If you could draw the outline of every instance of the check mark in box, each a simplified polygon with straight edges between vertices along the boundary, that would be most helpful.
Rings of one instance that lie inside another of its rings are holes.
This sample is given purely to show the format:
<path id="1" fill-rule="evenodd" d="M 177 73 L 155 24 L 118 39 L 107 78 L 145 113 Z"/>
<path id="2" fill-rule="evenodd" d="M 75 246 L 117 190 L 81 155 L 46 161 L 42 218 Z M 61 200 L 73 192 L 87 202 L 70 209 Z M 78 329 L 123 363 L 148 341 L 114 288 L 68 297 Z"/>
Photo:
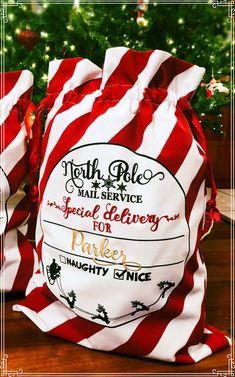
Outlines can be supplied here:
<path id="1" fill-rule="evenodd" d="M 114 278 L 115 279 L 120 280 L 124 280 L 124 278 L 126 270 L 115 269 L 114 272 L 113 276 Z"/>

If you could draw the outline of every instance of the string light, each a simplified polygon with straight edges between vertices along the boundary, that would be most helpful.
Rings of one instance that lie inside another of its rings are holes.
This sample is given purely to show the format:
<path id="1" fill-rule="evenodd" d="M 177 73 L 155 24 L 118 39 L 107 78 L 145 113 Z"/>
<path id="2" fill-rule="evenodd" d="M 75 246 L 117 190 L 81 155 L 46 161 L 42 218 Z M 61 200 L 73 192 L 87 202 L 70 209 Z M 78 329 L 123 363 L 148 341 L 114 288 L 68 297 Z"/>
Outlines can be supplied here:
<path id="1" fill-rule="evenodd" d="M 46 52 L 50 51 L 50 47 L 48 46 L 46 46 L 45 49 Z"/>
<path id="2" fill-rule="evenodd" d="M 74 51 L 75 49 L 75 45 L 71 45 L 70 48 L 71 51 Z"/>
<path id="3" fill-rule="evenodd" d="M 70 24 L 66 26 L 67 30 L 72 31 L 74 30 L 74 27 Z"/>
<path id="4" fill-rule="evenodd" d="M 32 69 L 36 68 L 36 63 L 34 63 L 36 62 L 32 63 L 31 67 Z"/>
<path id="5" fill-rule="evenodd" d="M 22 31 L 18 28 L 16 28 L 15 31 L 16 34 L 18 34 Z"/>
<path id="6" fill-rule="evenodd" d="M 9 13 L 8 15 L 8 19 L 11 21 L 13 21 L 15 19 L 15 15 L 13 13 Z"/>
<path id="7" fill-rule="evenodd" d="M 43 31 L 42 30 L 40 34 L 42 38 L 48 38 L 48 33 Z"/>
<path id="8" fill-rule="evenodd" d="M 183 18 L 179 18 L 178 21 L 179 26 L 180 25 L 184 24 L 184 19 Z"/>
<path id="9" fill-rule="evenodd" d="M 177 50 L 174 46 L 174 49 L 173 47 L 171 51 L 174 55 L 177 51 Z"/>
<path id="10" fill-rule="evenodd" d="M 174 42 L 174 40 L 170 38 L 167 38 L 167 44 L 172 45 Z"/>
<path id="11" fill-rule="evenodd" d="M 49 60 L 50 56 L 47 54 L 45 54 L 44 57 L 45 60 Z"/>
<path id="12" fill-rule="evenodd" d="M 48 77 L 48 75 L 44 73 L 42 77 L 42 80 L 47 81 Z"/>

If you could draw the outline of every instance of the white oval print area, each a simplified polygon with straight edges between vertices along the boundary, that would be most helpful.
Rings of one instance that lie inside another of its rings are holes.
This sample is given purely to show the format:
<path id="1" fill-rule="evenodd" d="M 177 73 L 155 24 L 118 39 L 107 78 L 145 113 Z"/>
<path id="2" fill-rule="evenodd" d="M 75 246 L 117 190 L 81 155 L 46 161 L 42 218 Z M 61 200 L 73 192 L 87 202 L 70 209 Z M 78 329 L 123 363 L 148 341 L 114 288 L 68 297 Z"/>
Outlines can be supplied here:
<path id="1" fill-rule="evenodd" d="M 0 167 L 0 213 L 0 235 L 2 235 L 3 234 L 5 230 L 7 225 L 8 219 L 6 204 L 8 197 L 9 199 L 10 193 L 10 188 L 8 180 L 6 175 L 2 168 Z"/>
<path id="2" fill-rule="evenodd" d="M 62 158 L 51 173 L 45 190 L 41 212 L 41 224 L 44 235 L 42 260 L 48 286 L 54 295 L 81 317 L 109 327 L 116 327 L 157 310 L 164 306 L 171 292 L 179 283 L 182 278 L 186 259 L 189 252 L 189 228 L 185 218 L 185 195 L 180 185 L 167 169 L 155 160 L 136 153 L 122 146 L 100 143 L 83 146 L 72 150 Z"/>

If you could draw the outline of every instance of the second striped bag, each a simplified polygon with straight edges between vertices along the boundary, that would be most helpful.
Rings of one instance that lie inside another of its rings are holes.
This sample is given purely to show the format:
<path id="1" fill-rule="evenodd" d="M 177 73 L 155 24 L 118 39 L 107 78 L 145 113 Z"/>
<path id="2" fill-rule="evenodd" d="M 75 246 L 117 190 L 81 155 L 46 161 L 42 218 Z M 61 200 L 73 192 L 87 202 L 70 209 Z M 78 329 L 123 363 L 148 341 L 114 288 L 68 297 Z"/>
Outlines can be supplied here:
<path id="1" fill-rule="evenodd" d="M 0 74 L 1 84 L 0 107 L 1 107 L 0 120 L 1 137 L 0 160 L 0 204 L 0 252 L 1 256 L 0 277 L 0 290 L 8 292 L 13 292 L 20 291 L 24 292 L 32 275 L 38 268 L 37 254 L 29 240 L 30 235 L 34 236 L 35 230 L 31 223 L 32 215 L 32 204 L 27 194 L 27 190 L 30 167 L 29 154 L 29 148 L 31 136 L 31 126 L 33 121 L 31 117 L 34 106 L 31 101 L 31 97 L 33 84 L 33 76 L 31 72 L 27 70 L 8 72 Z"/>
<path id="2" fill-rule="evenodd" d="M 205 304 L 206 268 L 199 250 L 199 242 L 203 232 L 206 205 L 205 184 L 206 175 L 211 173 L 207 157 L 205 140 L 199 123 L 188 102 L 196 89 L 204 73 L 204 69 L 178 59 L 163 51 L 138 52 L 122 47 L 107 50 L 103 71 L 83 58 L 50 63 L 49 90 L 55 87 L 53 101 L 50 92 L 44 103 L 50 107 L 43 143 L 40 183 L 39 211 L 37 229 L 37 248 L 41 263 L 41 272 L 34 275 L 28 287 L 26 300 L 15 306 L 15 310 L 21 310 L 37 324 L 44 332 L 62 337 L 89 348 L 154 358 L 172 362 L 193 363 L 230 344 L 223 333 L 205 324 Z M 215 186 L 212 178 L 212 198 L 210 202 L 211 223 L 215 210 Z"/>

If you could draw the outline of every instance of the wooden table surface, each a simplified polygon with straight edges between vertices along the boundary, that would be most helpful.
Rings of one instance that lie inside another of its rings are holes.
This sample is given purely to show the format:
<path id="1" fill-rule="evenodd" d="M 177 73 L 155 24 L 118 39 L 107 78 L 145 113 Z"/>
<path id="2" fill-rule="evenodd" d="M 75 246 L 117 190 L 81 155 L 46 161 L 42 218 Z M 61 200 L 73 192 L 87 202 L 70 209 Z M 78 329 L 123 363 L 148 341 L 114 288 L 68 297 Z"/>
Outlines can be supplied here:
<path id="1" fill-rule="evenodd" d="M 22 374 L 30 376 L 37 373 L 37 376 L 77 376 L 92 375 L 96 377 L 110 373 L 120 376 L 124 375 L 141 376 L 151 375 L 164 376 L 168 375 L 189 376 L 215 375 L 222 376 L 230 376 L 227 356 L 231 353 L 231 349 L 222 350 L 194 365 L 174 365 L 149 359 L 144 359 L 90 350 L 55 337 L 44 334 L 26 317 L 21 313 L 12 311 L 11 306 L 19 301 L 19 297 L 7 294 L 5 300 L 5 352 L 8 356 L 5 362 L 4 376 L 19 376 L 22 368 Z M 212 325 L 224 331 L 227 335 L 231 333 L 230 307 L 231 303 L 230 294 L 231 287 L 230 280 L 230 270 L 231 228 L 230 224 L 223 221 L 215 225 L 213 232 L 207 239 L 202 242 L 201 247 L 206 261 L 208 274 L 207 309 L 207 322 Z M 16 372 L 11 375 L 10 371 Z"/>

